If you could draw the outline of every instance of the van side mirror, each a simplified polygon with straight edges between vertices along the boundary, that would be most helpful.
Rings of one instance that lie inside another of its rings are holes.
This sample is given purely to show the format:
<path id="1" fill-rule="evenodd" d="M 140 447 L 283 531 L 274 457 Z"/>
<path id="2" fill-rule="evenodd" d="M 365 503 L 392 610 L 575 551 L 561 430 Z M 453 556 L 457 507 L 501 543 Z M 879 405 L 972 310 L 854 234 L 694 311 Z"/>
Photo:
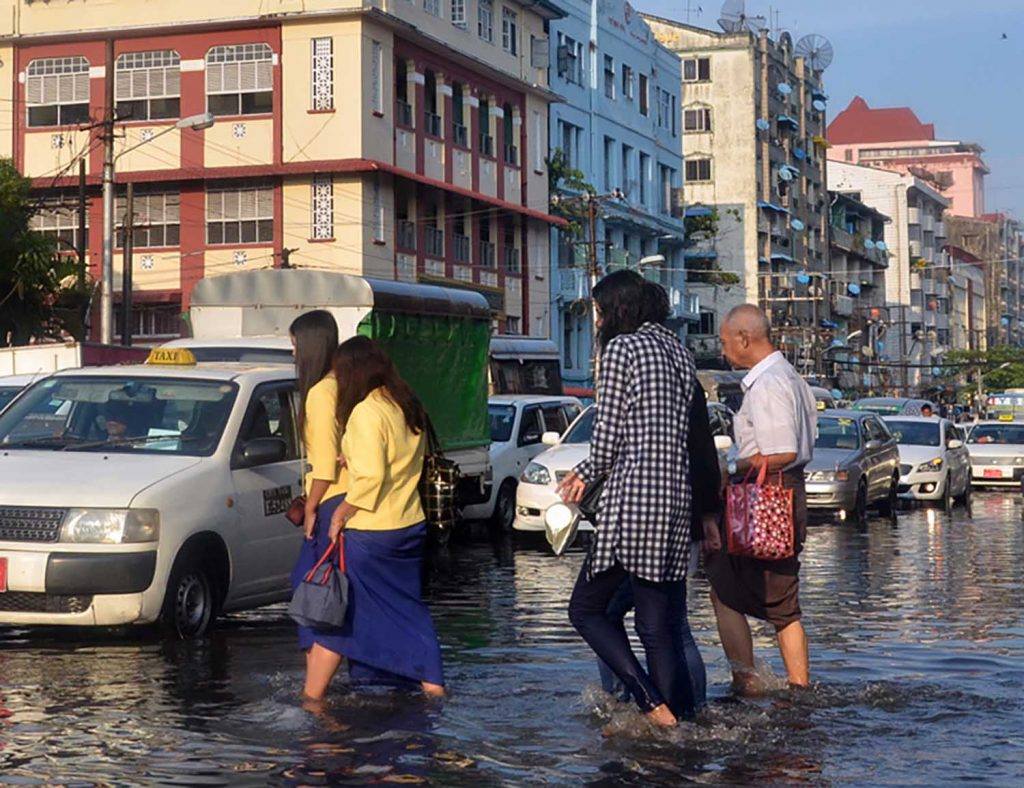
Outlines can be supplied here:
<path id="1" fill-rule="evenodd" d="M 715 448 L 719 451 L 727 451 L 734 446 L 731 436 L 726 435 L 715 435 L 714 440 Z"/>
<path id="2" fill-rule="evenodd" d="M 287 455 L 287 447 L 283 439 L 272 437 L 254 438 L 245 443 L 242 452 L 242 463 L 244 467 L 255 467 L 284 461 Z"/>
<path id="3" fill-rule="evenodd" d="M 558 444 L 560 439 L 560 434 L 555 431 L 546 431 L 541 437 L 541 443 L 548 446 L 554 446 Z"/>

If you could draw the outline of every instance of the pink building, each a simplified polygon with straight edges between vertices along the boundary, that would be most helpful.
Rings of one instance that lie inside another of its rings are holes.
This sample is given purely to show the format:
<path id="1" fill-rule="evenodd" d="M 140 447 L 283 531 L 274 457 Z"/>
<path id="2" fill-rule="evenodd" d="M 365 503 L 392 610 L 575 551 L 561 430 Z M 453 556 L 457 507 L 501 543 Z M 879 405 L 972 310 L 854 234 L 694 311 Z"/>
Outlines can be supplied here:
<path id="1" fill-rule="evenodd" d="M 922 123 L 909 107 L 872 108 L 858 95 L 828 126 L 827 137 L 831 147 L 828 152 L 829 159 L 879 168 L 913 175 L 929 182 L 951 201 L 950 214 L 979 218 L 984 212 L 984 177 L 990 172 L 981 157 L 983 150 L 978 144 L 955 141 L 936 140 L 934 125 Z"/>

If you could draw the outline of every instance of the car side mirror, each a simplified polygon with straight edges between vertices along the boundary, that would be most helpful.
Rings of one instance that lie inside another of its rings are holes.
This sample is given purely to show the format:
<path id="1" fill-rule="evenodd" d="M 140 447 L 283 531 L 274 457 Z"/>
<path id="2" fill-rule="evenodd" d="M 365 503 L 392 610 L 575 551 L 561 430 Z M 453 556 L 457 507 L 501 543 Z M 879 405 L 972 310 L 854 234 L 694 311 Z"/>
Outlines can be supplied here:
<path id="1" fill-rule="evenodd" d="M 958 449 L 964 446 L 962 441 L 958 439 L 950 439 L 947 444 L 947 448 L 951 450 Z"/>
<path id="2" fill-rule="evenodd" d="M 555 431 L 546 431 L 541 437 L 541 443 L 548 446 L 554 446 L 558 444 L 560 439 L 560 434 Z"/>
<path id="3" fill-rule="evenodd" d="M 285 460 L 287 453 L 287 447 L 283 439 L 272 437 L 254 438 L 245 443 L 242 452 L 242 459 L 244 467 L 253 467 L 276 463 Z"/>
<path id="4" fill-rule="evenodd" d="M 865 443 L 865 449 L 870 450 L 875 450 L 880 449 L 882 445 L 881 441 L 877 440 L 870 440 Z"/>
<path id="5" fill-rule="evenodd" d="M 713 437 L 716 450 L 721 451 L 727 451 L 734 446 L 731 436 L 726 435 L 717 435 Z"/>

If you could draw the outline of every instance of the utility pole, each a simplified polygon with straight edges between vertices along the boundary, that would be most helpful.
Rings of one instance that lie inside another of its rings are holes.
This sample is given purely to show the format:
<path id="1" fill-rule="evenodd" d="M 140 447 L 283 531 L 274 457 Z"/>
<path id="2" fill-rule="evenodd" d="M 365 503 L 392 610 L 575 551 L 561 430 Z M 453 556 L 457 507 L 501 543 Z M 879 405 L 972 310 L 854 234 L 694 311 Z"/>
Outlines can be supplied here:
<path id="1" fill-rule="evenodd" d="M 101 342 L 105 344 L 113 344 L 113 273 L 114 219 L 114 124 L 115 120 L 114 91 L 114 43 L 111 37 L 106 44 L 105 99 L 103 128 L 104 158 L 102 178 L 103 216 L 103 242 L 101 284 Z"/>
<path id="2" fill-rule="evenodd" d="M 84 290 L 87 272 L 86 243 L 87 228 L 86 179 L 86 160 L 84 156 L 79 161 L 78 202 L 78 234 L 77 245 L 78 269 L 78 285 L 80 289 Z"/>
<path id="3" fill-rule="evenodd" d="M 123 223 L 124 242 L 123 247 L 122 305 L 122 345 L 129 348 L 132 344 L 132 337 L 131 318 L 132 314 L 133 264 L 134 217 L 133 204 L 133 185 L 130 181 L 127 185 L 126 208 Z"/>
<path id="4" fill-rule="evenodd" d="M 598 279 L 597 234 L 597 197 L 591 193 L 587 202 L 589 228 L 588 271 L 592 335 L 592 347 L 596 347 L 598 334 L 597 317 L 597 306 L 593 295 Z M 595 388 L 599 365 L 599 354 L 592 354 L 594 369 L 593 375 Z"/>

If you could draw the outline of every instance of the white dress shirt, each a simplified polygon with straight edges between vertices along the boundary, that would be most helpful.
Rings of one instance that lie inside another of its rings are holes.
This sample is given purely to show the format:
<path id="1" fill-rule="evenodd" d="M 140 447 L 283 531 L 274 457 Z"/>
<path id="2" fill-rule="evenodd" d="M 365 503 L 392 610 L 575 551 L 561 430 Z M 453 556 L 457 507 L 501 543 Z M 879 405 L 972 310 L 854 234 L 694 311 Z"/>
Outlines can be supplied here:
<path id="1" fill-rule="evenodd" d="M 809 386 L 780 352 L 776 351 L 755 365 L 743 379 L 742 384 L 745 393 L 742 405 L 733 422 L 739 458 L 746 458 L 757 454 L 766 455 L 796 453 L 796 459 L 787 469 L 805 465 L 811 460 L 816 433 L 817 412 L 815 398 Z"/>

